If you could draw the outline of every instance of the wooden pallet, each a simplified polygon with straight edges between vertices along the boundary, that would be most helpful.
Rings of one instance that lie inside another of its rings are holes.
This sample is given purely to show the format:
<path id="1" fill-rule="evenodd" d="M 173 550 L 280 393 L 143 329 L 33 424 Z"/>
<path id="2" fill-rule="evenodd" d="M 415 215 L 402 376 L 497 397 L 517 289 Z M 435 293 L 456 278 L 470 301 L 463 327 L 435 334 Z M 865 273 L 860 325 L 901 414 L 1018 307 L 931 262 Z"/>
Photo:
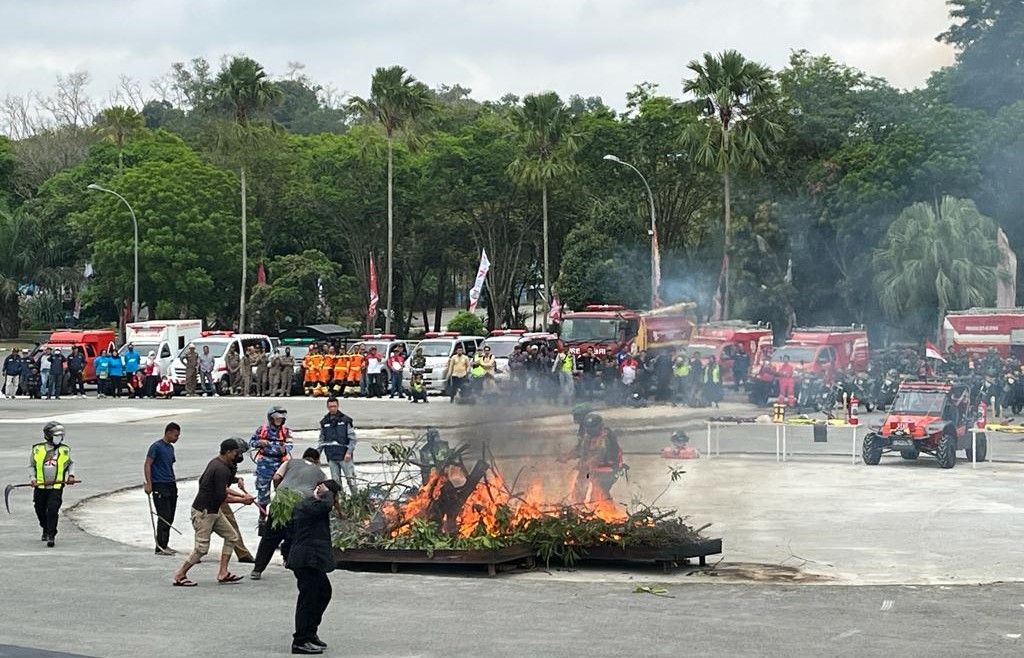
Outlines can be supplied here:
<path id="1" fill-rule="evenodd" d="M 535 552 L 529 544 L 522 544 L 493 550 L 436 550 L 431 553 L 424 550 L 396 549 L 361 549 L 335 550 L 335 558 L 339 567 L 357 569 L 361 566 L 372 565 L 389 565 L 392 573 L 397 573 L 400 565 L 426 566 L 453 565 L 471 566 L 475 565 L 486 566 L 489 576 L 496 576 L 499 567 L 524 562 L 532 569 L 534 562 Z"/>
<path id="2" fill-rule="evenodd" d="M 657 548 L 637 547 L 623 547 L 616 545 L 605 545 L 587 548 L 579 561 L 583 563 L 594 562 L 654 563 L 660 565 L 665 573 L 689 559 L 698 558 L 700 566 L 705 566 L 707 555 L 722 554 L 722 538 L 704 539 L 689 543 Z"/>

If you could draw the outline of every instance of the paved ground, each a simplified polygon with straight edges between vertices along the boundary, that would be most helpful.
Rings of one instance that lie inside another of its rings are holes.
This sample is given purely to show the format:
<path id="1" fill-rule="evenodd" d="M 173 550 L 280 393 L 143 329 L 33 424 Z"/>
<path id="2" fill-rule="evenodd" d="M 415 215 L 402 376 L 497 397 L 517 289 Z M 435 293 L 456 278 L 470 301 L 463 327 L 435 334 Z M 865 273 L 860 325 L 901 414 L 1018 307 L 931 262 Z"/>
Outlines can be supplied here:
<path id="1" fill-rule="evenodd" d="M 1024 652 L 1024 585 L 1014 583 L 979 586 L 868 586 L 728 584 L 682 581 L 667 584 L 669 598 L 634 592 L 635 585 L 662 581 L 659 573 L 637 572 L 632 581 L 593 575 L 576 582 L 538 572 L 528 577 L 488 579 L 473 575 L 334 573 L 335 597 L 321 633 L 335 656 L 595 656 L 707 654 L 728 655 L 870 655 L 884 652 L 901 656 L 1013 655 Z M 4 616 L 0 628 L 0 656 L 30 655 L 22 647 L 92 656 L 285 655 L 294 601 L 294 579 L 278 565 L 262 581 L 217 587 L 212 563 L 194 569 L 200 588 L 179 590 L 168 585 L 177 560 L 84 532 L 63 520 L 56 550 L 42 547 L 25 491 L 17 491 L 14 515 L 0 517 L 0 555 L 6 568 L 0 587 Z M 67 492 L 69 505 L 85 498 L 140 484 L 143 452 L 170 417 L 186 428 L 178 448 L 179 476 L 196 476 L 224 435 L 249 433 L 262 419 L 268 401 L 214 399 L 132 403 L 112 401 L 0 402 L 0 483 L 25 479 L 28 445 L 39 437 L 40 419 L 74 413 L 67 431 L 84 483 Z M 936 507 L 979 518 L 968 528 L 936 512 L 935 527 L 946 526 L 941 541 L 967 542 L 963 537 L 1005 534 L 1016 538 L 1013 474 L 963 468 L 945 472 L 922 466 L 885 465 L 869 472 L 870 479 L 924 487 L 918 496 L 940 498 Z M 363 426 L 444 427 L 477 422 L 486 414 L 498 422 L 470 433 L 490 439 L 502 458 L 548 452 L 569 433 L 549 419 L 530 432 L 510 423 L 523 409 L 485 410 L 433 402 L 427 407 L 369 400 L 345 405 Z M 623 440 L 629 453 L 647 455 L 664 445 L 670 427 L 700 428 L 700 411 L 665 408 L 606 414 L 628 430 Z M 874 495 L 854 473 L 869 470 L 808 454 L 785 466 L 770 464 L 794 497 L 803 493 L 802 480 L 819 459 L 837 474 L 829 488 L 839 491 L 848 471 L 854 479 L 844 493 L 850 499 Z M 679 503 L 685 510 L 701 498 L 687 499 L 687 489 L 724 487 L 728 472 L 732 458 L 701 465 L 685 476 Z M 942 476 L 978 479 L 982 488 L 970 504 L 942 501 Z M 837 532 L 870 552 L 873 531 L 856 532 L 863 519 L 836 518 L 820 525 L 822 538 Z M 290 400 L 292 426 L 311 426 L 322 411 L 322 401 Z M 818 513 L 828 512 L 829 499 L 819 482 L 805 493 Z M 1006 516 L 990 519 L 972 504 L 991 495 Z M 770 525 L 778 501 L 759 501 Z M 1011 567 L 1019 539 L 1001 555 Z M 699 480 L 698 471 L 706 468 L 724 479 Z M 759 475 L 745 482 L 755 499 Z M 762 445 L 761 436 L 742 439 Z M 557 412 L 539 407 L 531 413 Z M 757 549 L 743 547 L 747 558 Z"/>

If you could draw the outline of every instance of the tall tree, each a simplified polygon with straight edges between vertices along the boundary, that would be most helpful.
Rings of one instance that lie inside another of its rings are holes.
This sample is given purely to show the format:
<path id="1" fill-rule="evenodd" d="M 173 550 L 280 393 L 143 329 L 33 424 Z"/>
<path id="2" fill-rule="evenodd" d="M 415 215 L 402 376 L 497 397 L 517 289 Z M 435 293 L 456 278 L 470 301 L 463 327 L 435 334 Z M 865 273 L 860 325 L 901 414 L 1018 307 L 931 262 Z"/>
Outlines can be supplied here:
<path id="1" fill-rule="evenodd" d="M 702 120 L 688 130 L 685 140 L 691 147 L 697 160 L 721 174 L 724 193 L 724 256 L 728 255 L 730 246 L 732 174 L 740 170 L 756 171 L 760 170 L 781 130 L 771 117 L 778 99 L 774 77 L 768 66 L 747 60 L 739 51 L 727 50 L 717 55 L 705 53 L 702 61 L 693 60 L 687 66 L 693 77 L 683 82 L 683 90 L 696 96 L 695 106 Z M 723 282 L 723 313 L 729 315 L 729 275 Z"/>
<path id="2" fill-rule="evenodd" d="M 394 239 L 393 168 L 394 139 L 402 133 L 409 134 L 422 116 L 428 113 L 432 107 L 431 92 L 426 85 L 418 81 L 403 67 L 396 65 L 386 68 L 377 68 L 372 78 L 370 95 L 366 98 L 355 96 L 350 100 L 350 107 L 366 119 L 379 122 L 387 138 L 387 213 L 388 227 L 387 250 L 387 314 L 385 320 L 385 332 L 390 332 L 393 310 L 393 261 Z"/>
<path id="3" fill-rule="evenodd" d="M 259 133 L 252 124 L 260 122 L 263 112 L 280 101 L 282 93 L 269 78 L 261 65 L 253 59 L 246 57 L 235 57 L 222 68 L 214 83 L 216 97 L 231 116 L 231 122 L 223 127 L 220 136 L 227 148 L 235 151 L 239 162 L 241 209 L 241 284 L 239 308 L 239 330 L 244 332 L 246 325 L 247 265 L 247 191 L 246 173 L 248 158 L 254 141 Z"/>
<path id="4" fill-rule="evenodd" d="M 142 114 L 131 108 L 122 106 L 113 106 L 102 111 L 98 116 L 95 122 L 95 127 L 99 133 L 116 145 L 118 161 L 118 171 L 123 173 L 123 152 L 125 141 L 138 131 L 145 127 L 145 119 Z"/>
<path id="5" fill-rule="evenodd" d="M 521 105 L 514 107 L 512 118 L 517 130 L 520 143 L 520 153 L 508 166 L 509 173 L 518 181 L 542 191 L 543 273 L 545 292 L 545 327 L 551 302 L 548 201 L 549 184 L 576 172 L 574 157 L 578 147 L 576 136 L 573 131 L 574 119 L 556 92 L 548 92 L 537 95 L 526 95 Z"/>
<path id="6" fill-rule="evenodd" d="M 958 22 L 938 36 L 937 40 L 953 45 L 957 50 L 957 63 L 953 68 L 945 70 L 951 98 L 958 104 L 994 112 L 1002 107 L 1024 99 L 1024 3 L 1019 0 L 951 0 L 946 3 L 950 8 L 950 17 Z"/>
<path id="7" fill-rule="evenodd" d="M 22 284 L 31 283 L 40 262 L 40 254 L 36 251 L 40 241 L 40 224 L 35 218 L 23 210 L 12 211 L 0 205 L 0 338 L 16 338 L 20 329 L 20 298 L 19 288 Z"/>
<path id="8" fill-rule="evenodd" d="M 883 310 L 887 317 L 899 324 L 914 324 L 923 336 L 931 334 L 948 311 L 988 304 L 994 301 L 996 289 L 996 270 L 999 259 L 995 223 L 979 212 L 972 201 L 945 196 L 937 207 L 927 203 L 917 203 L 903 210 L 889 229 L 882 247 L 874 255 L 875 283 Z"/>

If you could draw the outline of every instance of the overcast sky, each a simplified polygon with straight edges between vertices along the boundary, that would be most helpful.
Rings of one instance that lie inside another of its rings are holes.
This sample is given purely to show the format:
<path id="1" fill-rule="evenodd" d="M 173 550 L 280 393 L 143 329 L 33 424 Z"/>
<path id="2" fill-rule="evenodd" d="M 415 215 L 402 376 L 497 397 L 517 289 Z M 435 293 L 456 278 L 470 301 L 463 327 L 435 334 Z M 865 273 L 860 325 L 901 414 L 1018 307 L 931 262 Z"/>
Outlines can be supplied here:
<path id="1" fill-rule="evenodd" d="M 660 0 L 363 0 L 359 1 L 267 0 L 0 0 L 5 27 L 0 44 L 0 94 L 51 90 L 57 74 L 84 69 L 92 75 L 91 95 L 103 97 L 124 73 L 146 82 L 169 71 L 170 63 L 202 56 L 216 63 L 223 54 L 245 53 L 259 60 L 272 75 L 284 75 L 289 61 L 301 61 L 314 81 L 331 84 L 340 91 L 364 94 L 374 67 L 400 63 L 429 85 L 461 83 L 479 100 L 552 88 L 562 94 L 600 95 L 609 105 L 622 108 L 625 94 L 637 81 L 656 81 L 664 93 L 679 95 L 685 64 L 705 51 L 737 48 L 748 57 L 780 68 L 794 49 L 825 53 L 904 88 L 922 85 L 931 71 L 952 61 L 953 51 L 933 38 L 950 24 L 943 0 Z"/>

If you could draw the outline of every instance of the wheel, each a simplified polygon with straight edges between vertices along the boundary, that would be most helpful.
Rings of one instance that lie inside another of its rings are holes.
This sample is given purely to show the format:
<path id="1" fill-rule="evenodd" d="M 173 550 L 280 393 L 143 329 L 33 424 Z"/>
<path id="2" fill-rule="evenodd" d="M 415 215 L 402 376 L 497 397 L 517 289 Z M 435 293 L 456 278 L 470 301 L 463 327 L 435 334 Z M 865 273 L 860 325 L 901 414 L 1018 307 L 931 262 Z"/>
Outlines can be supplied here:
<path id="1" fill-rule="evenodd" d="M 957 440 L 955 435 L 948 434 L 944 434 L 940 440 L 935 454 L 940 467 L 945 469 L 949 469 L 954 467 L 956 463 L 956 454 Z"/>
<path id="2" fill-rule="evenodd" d="M 881 441 L 877 435 L 871 433 L 866 435 L 863 442 L 862 455 L 863 460 L 866 465 L 875 465 L 879 464 L 882 453 Z"/>
<path id="3" fill-rule="evenodd" d="M 976 438 L 977 444 L 977 457 L 976 461 L 983 462 L 986 460 L 987 452 L 987 439 L 985 433 L 978 433 Z M 966 451 L 967 459 L 972 462 L 972 448 L 969 442 Z"/>
<path id="4" fill-rule="evenodd" d="M 900 453 L 902 458 L 906 460 L 916 460 L 920 454 L 917 449 L 910 449 L 906 450 L 901 450 Z"/>

